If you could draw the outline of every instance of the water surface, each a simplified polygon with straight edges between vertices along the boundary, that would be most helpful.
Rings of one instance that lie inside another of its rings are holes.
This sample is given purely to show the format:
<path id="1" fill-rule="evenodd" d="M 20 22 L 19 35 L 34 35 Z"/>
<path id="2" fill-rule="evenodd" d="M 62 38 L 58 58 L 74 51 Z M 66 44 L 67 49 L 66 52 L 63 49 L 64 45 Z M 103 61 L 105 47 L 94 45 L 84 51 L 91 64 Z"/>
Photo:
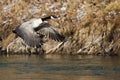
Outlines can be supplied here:
<path id="1" fill-rule="evenodd" d="M 91 56 L 69 56 L 55 55 L 39 56 L 31 55 L 33 56 L 23 55 L 12 55 L 10 56 L 0 56 L 0 80 L 120 80 L 120 57 L 116 56 L 117 57 L 113 57 Z"/>

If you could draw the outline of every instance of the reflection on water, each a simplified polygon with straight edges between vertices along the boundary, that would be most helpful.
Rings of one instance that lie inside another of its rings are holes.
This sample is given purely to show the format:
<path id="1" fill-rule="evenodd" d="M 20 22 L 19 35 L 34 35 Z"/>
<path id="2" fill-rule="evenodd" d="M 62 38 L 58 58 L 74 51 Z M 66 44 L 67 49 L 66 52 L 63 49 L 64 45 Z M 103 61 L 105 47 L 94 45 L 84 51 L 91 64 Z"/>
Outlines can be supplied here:
<path id="1" fill-rule="evenodd" d="M 19 55 L 12 55 L 8 57 L 4 56 L 0 56 L 0 80 L 119 80 L 120 78 L 120 58 L 118 57 L 110 57 L 92 56 L 67 56 L 55 55 L 39 56 L 31 55 L 33 56 Z"/>

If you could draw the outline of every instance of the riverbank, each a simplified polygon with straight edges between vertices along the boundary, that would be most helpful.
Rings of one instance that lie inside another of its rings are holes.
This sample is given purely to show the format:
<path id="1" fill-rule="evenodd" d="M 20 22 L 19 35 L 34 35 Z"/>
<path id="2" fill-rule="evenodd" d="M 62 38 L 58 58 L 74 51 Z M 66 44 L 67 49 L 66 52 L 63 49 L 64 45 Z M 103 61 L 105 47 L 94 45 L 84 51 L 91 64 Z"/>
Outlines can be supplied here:
<path id="1" fill-rule="evenodd" d="M 119 0 L 113 1 L 115 0 L 95 0 L 97 1 L 85 0 L 86 1 L 78 0 L 73 1 L 71 0 L 60 0 L 62 1 L 53 0 L 49 1 L 49 0 L 44 1 L 42 0 L 37 1 L 37 0 L 33 1 L 11 0 L 4 1 L 6 0 L 1 0 L 3 1 L 0 1 L 1 6 L 0 11 L 1 9 L 0 16 L 0 41 L 1 50 L 3 50 L 9 53 L 19 54 L 23 53 L 28 54 L 36 53 L 45 54 L 80 54 L 84 55 L 88 54 L 93 55 L 119 55 L 120 53 L 120 4 Z M 15 36 L 12 32 L 13 29 L 21 23 L 28 20 L 32 18 L 37 18 L 46 16 L 50 16 L 48 15 L 60 15 L 60 18 L 52 21 L 49 21 L 53 27 L 66 37 L 66 41 L 61 43 L 50 40 L 44 44 L 42 48 L 37 49 L 28 47 L 20 38 L 15 38 Z"/>

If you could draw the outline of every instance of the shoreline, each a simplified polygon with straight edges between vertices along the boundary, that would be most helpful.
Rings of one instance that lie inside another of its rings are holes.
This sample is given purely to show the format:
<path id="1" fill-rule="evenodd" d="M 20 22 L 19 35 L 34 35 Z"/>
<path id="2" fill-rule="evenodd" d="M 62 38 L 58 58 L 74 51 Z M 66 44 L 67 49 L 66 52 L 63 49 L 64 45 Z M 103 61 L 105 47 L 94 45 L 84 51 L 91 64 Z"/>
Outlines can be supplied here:
<path id="1" fill-rule="evenodd" d="M 118 0 L 115 1 L 111 0 L 96 0 L 98 1 L 92 0 L 93 1 L 88 0 L 82 1 L 84 0 L 74 0 L 76 1 L 68 0 L 63 0 L 57 1 L 51 0 L 41 1 L 43 0 L 30 1 L 13 0 L 9 1 L 0 1 L 2 3 L 1 5 L 1 9 L 0 16 L 1 14 L 0 21 L 0 46 L 3 54 L 4 52 L 11 53 L 18 53 L 16 54 L 27 53 L 29 54 L 34 53 L 39 53 L 44 54 L 42 53 L 49 54 L 63 54 L 84 55 L 111 55 L 109 56 L 115 55 L 119 55 L 120 53 L 120 1 Z M 37 49 L 28 47 L 20 38 L 16 38 L 12 31 L 17 26 L 24 22 L 29 20 L 33 18 L 42 18 L 51 15 L 57 15 L 61 17 L 58 19 L 48 21 L 52 26 L 54 28 L 61 34 L 65 36 L 67 40 L 66 41 L 61 43 L 50 40 L 44 43 L 42 47 Z"/>

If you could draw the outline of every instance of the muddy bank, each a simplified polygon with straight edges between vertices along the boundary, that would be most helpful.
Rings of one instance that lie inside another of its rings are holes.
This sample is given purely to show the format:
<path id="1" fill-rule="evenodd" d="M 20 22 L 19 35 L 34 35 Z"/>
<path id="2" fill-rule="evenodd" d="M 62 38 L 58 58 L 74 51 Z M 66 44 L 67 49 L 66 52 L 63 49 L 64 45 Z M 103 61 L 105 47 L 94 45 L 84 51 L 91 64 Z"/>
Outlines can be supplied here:
<path id="1" fill-rule="evenodd" d="M 0 2 L 2 4 L 1 11 L 0 16 L 1 14 L 0 21 L 0 36 L 2 40 L 0 44 L 1 44 L 1 49 L 5 50 L 9 53 L 21 54 L 24 53 L 33 54 L 31 53 L 48 54 L 84 54 L 105 55 L 115 55 L 120 54 L 120 8 L 120 4 L 119 0 L 113 1 L 115 0 L 105 0 L 99 1 L 101 0 L 92 1 L 88 0 L 84 1 L 80 0 L 71 1 L 65 0 L 58 1 L 54 0 L 48 1 L 50 0 L 42 1 L 43 0 L 37 1 L 19 1 L 14 0 L 6 2 L 4 0 Z M 50 21 L 48 22 L 57 30 L 66 37 L 66 41 L 61 43 L 53 41 L 50 40 L 43 45 L 42 48 L 37 49 L 28 47 L 20 38 L 15 38 L 15 36 L 11 31 L 19 24 L 32 18 L 45 17 L 43 16 L 54 15 L 60 15 L 60 18 L 56 20 Z M 25 7 L 25 5 L 29 5 L 30 6 Z"/>

